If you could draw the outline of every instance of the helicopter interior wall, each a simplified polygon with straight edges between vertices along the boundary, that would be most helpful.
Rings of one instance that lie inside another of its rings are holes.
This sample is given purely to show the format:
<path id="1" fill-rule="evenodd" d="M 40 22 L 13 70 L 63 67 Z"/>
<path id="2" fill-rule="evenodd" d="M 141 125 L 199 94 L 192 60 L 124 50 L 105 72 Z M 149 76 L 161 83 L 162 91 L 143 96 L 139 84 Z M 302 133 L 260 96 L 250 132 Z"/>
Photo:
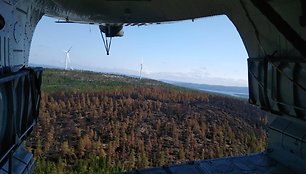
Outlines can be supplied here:
<path id="1" fill-rule="evenodd" d="M 291 60 L 279 58 L 276 59 L 272 57 L 268 58 L 264 58 L 260 59 L 256 58 L 252 59 L 248 59 L 249 75 L 249 91 L 250 97 L 249 99 L 250 103 L 261 107 L 263 110 L 280 115 L 285 115 L 289 116 L 305 121 L 306 119 L 306 82 L 305 84 L 306 74 L 305 70 L 306 68 L 306 64 L 305 60 L 295 59 L 297 60 Z"/>
<path id="2" fill-rule="evenodd" d="M 0 105 L 1 103 L 0 111 L 0 151 L 0 166 L 2 166 L 7 160 L 23 141 L 31 132 L 36 122 L 38 117 L 40 96 L 40 88 L 42 77 L 42 68 L 38 68 L 34 69 L 25 69 L 10 75 L 2 76 L 0 80 Z"/>
<path id="3" fill-rule="evenodd" d="M 1 83 L 0 86 L 0 105 L 1 103 L 0 112 L 0 161 L 0 166 L 2 166 L 3 165 L 8 154 L 7 153 L 14 145 L 15 141 L 15 137 L 14 120 L 12 116 L 12 109 L 8 106 L 12 106 L 12 101 L 10 98 L 9 94 L 11 94 L 11 92 L 9 92 L 9 88 L 7 87 L 8 83 Z"/>

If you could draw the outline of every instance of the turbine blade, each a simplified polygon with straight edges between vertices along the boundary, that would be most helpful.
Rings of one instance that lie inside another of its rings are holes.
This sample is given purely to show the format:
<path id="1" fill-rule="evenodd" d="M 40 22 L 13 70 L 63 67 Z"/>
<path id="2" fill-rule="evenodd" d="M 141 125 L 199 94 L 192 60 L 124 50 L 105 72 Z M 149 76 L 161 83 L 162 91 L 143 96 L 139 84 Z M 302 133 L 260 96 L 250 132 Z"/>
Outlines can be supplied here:
<path id="1" fill-rule="evenodd" d="M 72 48 L 72 45 L 68 50 L 67 52 L 70 52 Z"/>

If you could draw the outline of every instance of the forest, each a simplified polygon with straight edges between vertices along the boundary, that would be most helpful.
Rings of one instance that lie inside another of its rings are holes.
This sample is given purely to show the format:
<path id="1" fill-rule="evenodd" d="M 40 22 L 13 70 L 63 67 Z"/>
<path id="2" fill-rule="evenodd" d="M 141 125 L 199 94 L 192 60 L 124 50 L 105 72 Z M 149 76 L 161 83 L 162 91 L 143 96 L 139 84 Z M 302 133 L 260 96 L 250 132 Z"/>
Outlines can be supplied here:
<path id="1" fill-rule="evenodd" d="M 52 69 L 46 69 L 43 76 L 43 81 L 39 120 L 34 130 L 25 143 L 28 150 L 34 153 L 36 164 L 35 173 L 113 173 L 170 164 L 177 164 L 196 160 L 238 155 L 259 152 L 265 149 L 267 136 L 266 131 L 267 115 L 256 107 L 249 105 L 247 100 L 197 91 L 174 86 L 150 79 L 141 79 L 119 75 L 98 73 L 82 71 L 68 71 Z"/>

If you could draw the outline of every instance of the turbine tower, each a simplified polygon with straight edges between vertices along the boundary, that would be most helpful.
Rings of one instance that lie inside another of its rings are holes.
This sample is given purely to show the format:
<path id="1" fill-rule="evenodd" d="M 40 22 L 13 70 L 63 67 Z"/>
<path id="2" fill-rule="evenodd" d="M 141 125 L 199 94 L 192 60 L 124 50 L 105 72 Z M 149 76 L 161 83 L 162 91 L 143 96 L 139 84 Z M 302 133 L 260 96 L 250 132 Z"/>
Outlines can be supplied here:
<path id="1" fill-rule="evenodd" d="M 65 63 L 65 70 L 69 69 L 68 68 L 68 63 L 70 63 L 70 52 L 72 47 L 71 46 L 68 50 L 64 50 L 65 54 L 66 52 Z"/>
<path id="2" fill-rule="evenodd" d="M 139 79 L 142 79 L 143 67 L 143 58 L 142 58 L 140 66 Z"/>

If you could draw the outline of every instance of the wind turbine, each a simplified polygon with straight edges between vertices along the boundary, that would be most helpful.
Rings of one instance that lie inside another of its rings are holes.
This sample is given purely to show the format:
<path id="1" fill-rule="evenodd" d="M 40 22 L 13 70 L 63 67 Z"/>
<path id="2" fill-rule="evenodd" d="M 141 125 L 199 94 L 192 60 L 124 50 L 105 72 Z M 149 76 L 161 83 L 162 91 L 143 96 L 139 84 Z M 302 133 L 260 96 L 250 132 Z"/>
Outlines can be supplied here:
<path id="1" fill-rule="evenodd" d="M 140 66 L 139 79 L 142 79 L 143 67 L 143 58 L 142 58 Z"/>
<path id="2" fill-rule="evenodd" d="M 71 46 L 68 50 L 64 50 L 65 54 L 66 52 L 65 63 L 65 70 L 69 69 L 68 68 L 68 63 L 70 63 L 70 52 L 72 47 Z"/>

